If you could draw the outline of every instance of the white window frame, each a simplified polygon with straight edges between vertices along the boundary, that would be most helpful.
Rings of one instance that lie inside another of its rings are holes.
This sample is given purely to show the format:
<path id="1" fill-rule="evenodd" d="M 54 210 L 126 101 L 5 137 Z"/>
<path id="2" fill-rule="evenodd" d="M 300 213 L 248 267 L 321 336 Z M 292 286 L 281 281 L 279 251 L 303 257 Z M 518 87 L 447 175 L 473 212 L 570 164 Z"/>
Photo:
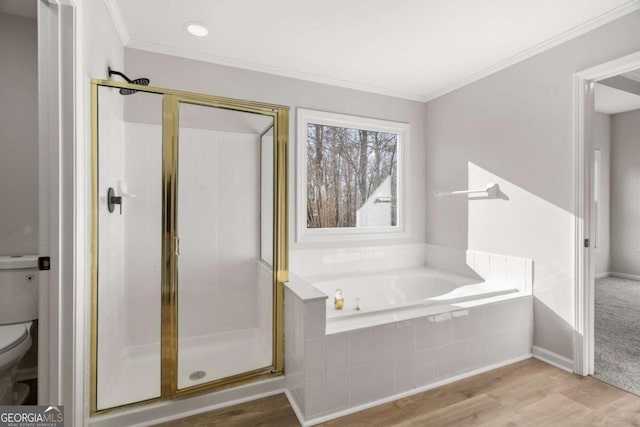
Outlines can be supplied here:
<path id="1" fill-rule="evenodd" d="M 406 202 L 408 170 L 407 154 L 410 146 L 410 124 L 369 118 L 298 108 L 297 113 L 297 162 L 296 185 L 297 189 L 296 206 L 296 226 L 297 230 L 296 241 L 300 243 L 315 242 L 346 241 L 385 239 L 400 239 L 408 236 L 406 209 Z M 397 134 L 397 225 L 385 227 L 355 228 L 331 228 L 313 229 L 307 228 L 307 127 L 309 123 Z"/>

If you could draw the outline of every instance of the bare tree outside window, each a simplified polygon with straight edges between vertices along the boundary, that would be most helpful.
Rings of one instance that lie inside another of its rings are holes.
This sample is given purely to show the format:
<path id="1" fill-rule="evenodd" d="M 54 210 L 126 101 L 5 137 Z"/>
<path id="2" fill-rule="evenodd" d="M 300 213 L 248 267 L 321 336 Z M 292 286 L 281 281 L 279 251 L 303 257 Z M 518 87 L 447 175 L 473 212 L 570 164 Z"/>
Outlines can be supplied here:
<path id="1" fill-rule="evenodd" d="M 385 227 L 396 226 L 398 222 L 398 192 L 397 188 L 398 164 L 397 148 L 398 134 L 309 123 L 306 130 L 307 136 L 307 228 Z"/>

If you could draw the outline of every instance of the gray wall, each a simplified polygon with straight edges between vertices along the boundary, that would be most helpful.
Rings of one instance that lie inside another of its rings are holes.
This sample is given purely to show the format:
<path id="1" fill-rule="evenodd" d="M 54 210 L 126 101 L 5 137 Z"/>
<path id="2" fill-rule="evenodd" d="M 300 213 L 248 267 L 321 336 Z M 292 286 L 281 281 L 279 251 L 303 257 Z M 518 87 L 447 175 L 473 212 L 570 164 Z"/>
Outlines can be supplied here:
<path id="1" fill-rule="evenodd" d="M 640 276 L 640 109 L 628 112 L 617 114 L 611 116 L 611 131 L 612 139 L 611 157 L 612 161 L 611 176 L 611 272 Z"/>
<path id="2" fill-rule="evenodd" d="M 283 77 L 252 71 L 131 49 L 125 49 L 126 73 L 130 76 L 151 78 L 151 85 L 216 95 L 285 105 L 290 106 L 290 232 L 291 250 L 304 247 L 295 243 L 295 158 L 296 107 L 306 108 L 409 123 L 411 127 L 411 151 L 409 155 L 408 203 L 407 220 L 411 236 L 403 242 L 424 242 L 424 221 L 425 207 L 424 192 L 425 171 L 424 167 L 425 147 L 425 105 L 422 103 Z M 325 243 L 305 244 L 306 247 L 362 245 L 362 240 L 337 244 Z M 393 243 L 389 241 L 383 242 L 367 241 L 366 244 Z"/>
<path id="3" fill-rule="evenodd" d="M 435 100 L 427 103 L 426 198 L 426 238 L 428 243 L 462 249 L 467 248 L 535 259 L 534 304 L 535 322 L 534 345 L 571 359 L 575 318 L 574 295 L 574 210 L 575 204 L 573 140 L 573 73 L 640 50 L 640 12 L 636 12 Z M 436 198 L 433 193 L 440 189 L 462 189 L 472 184 L 477 185 L 490 178 L 502 185 L 509 199 L 468 201 L 464 198 Z"/>
<path id="4" fill-rule="evenodd" d="M 0 255 L 38 254 L 38 128 L 37 25 L 36 20 L 8 14 L 0 14 L 0 74 L 4 82 L 0 87 Z"/>
<path id="5" fill-rule="evenodd" d="M 594 149 L 599 149 L 601 154 L 600 181 L 600 199 L 598 204 L 597 221 L 597 242 L 594 235 L 594 248 L 595 270 L 596 276 L 606 276 L 610 269 L 610 172 L 611 150 L 611 116 L 607 114 L 595 113 L 593 124 L 593 141 Z"/>

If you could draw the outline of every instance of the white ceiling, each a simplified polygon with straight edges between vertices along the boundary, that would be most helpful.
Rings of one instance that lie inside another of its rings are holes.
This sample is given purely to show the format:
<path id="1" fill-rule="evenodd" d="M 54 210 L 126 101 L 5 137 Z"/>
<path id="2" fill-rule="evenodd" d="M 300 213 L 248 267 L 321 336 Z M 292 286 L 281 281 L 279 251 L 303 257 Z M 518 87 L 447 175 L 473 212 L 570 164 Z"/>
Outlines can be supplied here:
<path id="1" fill-rule="evenodd" d="M 600 84 L 595 84 L 595 111 L 607 114 L 615 114 L 640 109 L 640 96 L 638 95 L 604 85 Z"/>
<path id="2" fill-rule="evenodd" d="M 395 0 L 182 0 L 104 0 L 125 44 L 130 47 L 186 57 L 297 78 L 423 101 L 431 99 L 585 32 L 639 8 L 640 0 Z M 209 35 L 201 39 L 186 33 L 185 23 L 195 21 L 209 28 Z"/>

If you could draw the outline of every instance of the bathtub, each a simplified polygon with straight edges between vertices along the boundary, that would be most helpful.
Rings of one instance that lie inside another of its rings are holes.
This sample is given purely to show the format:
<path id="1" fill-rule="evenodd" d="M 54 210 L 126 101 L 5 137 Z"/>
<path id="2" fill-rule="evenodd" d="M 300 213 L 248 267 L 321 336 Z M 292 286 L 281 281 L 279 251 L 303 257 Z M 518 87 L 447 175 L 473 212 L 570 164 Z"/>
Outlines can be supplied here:
<path id="1" fill-rule="evenodd" d="M 504 281 L 490 281 L 458 275 L 427 267 L 416 268 L 377 273 L 363 274 L 324 279 L 312 284 L 328 297 L 326 303 L 326 314 L 328 322 L 352 316 L 359 316 L 403 309 L 454 304 L 519 292 L 519 288 Z M 340 288 L 344 297 L 344 308 L 340 310 L 334 308 L 334 294 Z"/>
<path id="2" fill-rule="evenodd" d="M 417 266 L 373 272 L 353 271 L 321 275 L 318 268 L 303 276 L 292 272 L 285 288 L 284 320 L 285 340 L 286 393 L 302 425 L 313 425 L 439 386 L 531 357 L 533 338 L 533 260 L 467 250 L 465 266 L 456 271 L 478 271 L 475 277 L 464 276 L 425 266 Z M 335 289 L 341 289 L 344 296 L 343 310 L 334 309 Z M 361 310 L 353 310 L 358 298 Z"/>

